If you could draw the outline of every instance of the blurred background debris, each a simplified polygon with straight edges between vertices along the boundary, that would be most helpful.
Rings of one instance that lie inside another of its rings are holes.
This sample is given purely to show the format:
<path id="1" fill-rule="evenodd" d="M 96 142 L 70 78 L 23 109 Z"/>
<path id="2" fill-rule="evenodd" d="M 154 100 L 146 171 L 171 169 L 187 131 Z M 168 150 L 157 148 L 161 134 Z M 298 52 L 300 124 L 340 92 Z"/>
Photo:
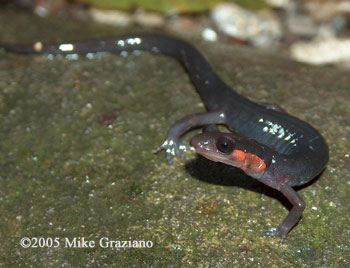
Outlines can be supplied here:
<path id="1" fill-rule="evenodd" d="M 253 12 L 243 8 L 236 4 L 232 3 L 221 3 L 214 7 L 211 12 L 211 17 L 220 31 L 227 35 L 241 40 L 248 41 L 252 45 L 258 47 L 266 48 L 274 46 L 281 37 L 282 33 L 280 23 L 276 16 L 269 10 L 264 10 L 260 12 Z"/>
<path id="2" fill-rule="evenodd" d="M 52 16 L 71 16 L 81 20 L 91 20 L 104 24 L 112 25 L 116 27 L 130 27 L 137 24 L 141 30 L 153 30 L 169 32 L 179 36 L 194 36 L 210 42 L 229 42 L 241 45 L 246 45 L 287 55 L 296 60 L 315 65 L 332 64 L 348 69 L 350 56 L 350 39 L 349 30 L 350 1 L 344 0 L 231 0 L 224 1 L 216 0 L 86 0 L 0 0 L 1 7 L 32 12 L 41 17 Z"/>

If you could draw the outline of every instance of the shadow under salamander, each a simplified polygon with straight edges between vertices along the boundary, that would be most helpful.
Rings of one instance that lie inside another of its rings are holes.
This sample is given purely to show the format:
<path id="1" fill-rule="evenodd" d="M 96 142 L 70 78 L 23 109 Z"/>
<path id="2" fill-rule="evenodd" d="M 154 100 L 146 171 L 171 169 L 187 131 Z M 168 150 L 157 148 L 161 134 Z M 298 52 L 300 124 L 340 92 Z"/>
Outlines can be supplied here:
<path id="1" fill-rule="evenodd" d="M 245 189 L 259 193 L 278 200 L 284 206 L 289 210 L 293 207 L 286 198 L 279 191 L 272 188 L 263 184 L 258 181 L 247 175 L 241 170 L 237 168 L 224 164 L 211 161 L 199 155 L 195 160 L 187 161 L 185 167 L 186 171 L 193 177 L 198 180 L 211 184 L 226 186 L 237 187 Z M 306 187 L 313 183 L 319 178 L 319 176 L 306 184 L 293 188 L 297 191 Z"/>

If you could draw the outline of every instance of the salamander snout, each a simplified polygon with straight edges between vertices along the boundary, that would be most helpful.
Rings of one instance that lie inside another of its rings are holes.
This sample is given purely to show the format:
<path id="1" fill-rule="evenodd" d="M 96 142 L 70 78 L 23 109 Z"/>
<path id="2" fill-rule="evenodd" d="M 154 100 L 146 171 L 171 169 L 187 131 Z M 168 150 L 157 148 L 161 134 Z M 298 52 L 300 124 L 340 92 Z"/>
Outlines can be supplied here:
<path id="1" fill-rule="evenodd" d="M 213 154 L 215 154 L 216 150 L 215 141 L 210 135 L 207 135 L 207 133 L 202 133 L 193 137 L 190 142 L 191 146 L 195 148 L 196 152 L 214 161 L 217 161 L 207 157 Z"/>

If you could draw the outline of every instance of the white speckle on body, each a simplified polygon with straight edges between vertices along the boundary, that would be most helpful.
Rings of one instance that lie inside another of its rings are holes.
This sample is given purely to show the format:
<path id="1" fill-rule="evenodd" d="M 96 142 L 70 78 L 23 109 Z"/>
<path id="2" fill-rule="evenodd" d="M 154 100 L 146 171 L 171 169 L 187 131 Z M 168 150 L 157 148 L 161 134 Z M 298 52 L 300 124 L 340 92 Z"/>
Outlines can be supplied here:
<path id="1" fill-rule="evenodd" d="M 72 44 L 63 44 L 59 45 L 59 50 L 64 51 L 62 52 L 67 52 L 75 50 L 74 49 L 74 45 Z"/>

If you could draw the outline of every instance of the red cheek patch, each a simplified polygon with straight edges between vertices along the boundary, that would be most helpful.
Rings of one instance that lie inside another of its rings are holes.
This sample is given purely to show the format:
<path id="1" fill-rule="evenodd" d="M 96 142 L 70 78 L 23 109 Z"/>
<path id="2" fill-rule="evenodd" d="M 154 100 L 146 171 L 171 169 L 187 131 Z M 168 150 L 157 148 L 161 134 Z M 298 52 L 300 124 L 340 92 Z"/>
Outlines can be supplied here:
<path id="1" fill-rule="evenodd" d="M 260 175 L 264 172 L 266 168 L 266 164 L 265 163 L 261 158 L 254 154 L 246 153 L 244 151 L 238 150 L 234 150 L 233 153 L 233 157 L 235 162 L 240 163 L 239 167 L 247 174 L 252 176 L 256 175 Z"/>

